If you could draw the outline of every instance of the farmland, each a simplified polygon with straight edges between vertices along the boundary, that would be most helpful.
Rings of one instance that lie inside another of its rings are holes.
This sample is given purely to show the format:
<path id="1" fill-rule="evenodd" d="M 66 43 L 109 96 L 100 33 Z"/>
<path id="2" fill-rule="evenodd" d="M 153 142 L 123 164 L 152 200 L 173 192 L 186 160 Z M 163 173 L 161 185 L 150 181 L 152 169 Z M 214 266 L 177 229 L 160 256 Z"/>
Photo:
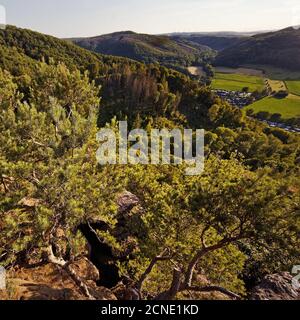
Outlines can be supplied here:
<path id="1" fill-rule="evenodd" d="M 300 79 L 299 81 L 293 80 L 295 81 L 287 81 L 285 82 L 288 89 L 291 94 L 298 95 L 300 96 Z"/>
<path id="2" fill-rule="evenodd" d="M 284 90 L 288 90 L 287 89 L 285 82 L 280 80 L 272 80 L 268 79 L 266 80 L 272 92 L 276 92 Z"/>
<path id="3" fill-rule="evenodd" d="M 237 68 L 221 67 L 220 65 L 219 67 L 215 67 L 215 72 L 218 73 L 237 74 L 247 75 L 252 76 L 256 76 L 263 77 L 264 75 L 264 71 L 262 70 L 250 68 L 243 67 Z"/>
<path id="4" fill-rule="evenodd" d="M 296 74 L 288 73 L 285 70 L 276 68 L 253 69 L 249 67 L 239 68 L 233 68 L 217 67 L 215 70 L 215 76 L 212 82 L 212 89 L 220 89 L 228 91 L 242 91 L 246 86 L 251 93 L 256 90 L 261 91 L 266 87 L 270 88 L 272 93 L 276 92 L 288 90 L 290 94 L 285 98 L 280 99 L 273 96 L 270 96 L 255 102 L 244 109 L 252 109 L 256 113 L 263 111 L 269 112 L 270 114 L 279 113 L 285 119 L 300 117 L 300 80 L 290 80 L 292 75 L 296 77 Z"/>
<path id="5" fill-rule="evenodd" d="M 262 91 L 264 88 L 264 80 L 262 77 L 258 76 L 249 75 L 234 73 L 226 73 L 216 72 L 214 78 L 212 82 L 212 88 L 215 89 L 221 89 L 231 91 L 242 91 L 245 87 L 246 89 L 247 87 L 250 92 L 258 91 Z"/>
<path id="6" fill-rule="evenodd" d="M 300 117 L 300 97 L 293 95 L 289 95 L 288 97 L 283 99 L 279 99 L 272 97 L 267 97 L 252 104 L 246 107 L 245 110 L 250 109 L 254 110 L 255 113 L 262 111 L 266 111 L 270 113 L 271 114 L 277 113 L 281 114 L 283 119 L 289 119 L 291 118 Z"/>

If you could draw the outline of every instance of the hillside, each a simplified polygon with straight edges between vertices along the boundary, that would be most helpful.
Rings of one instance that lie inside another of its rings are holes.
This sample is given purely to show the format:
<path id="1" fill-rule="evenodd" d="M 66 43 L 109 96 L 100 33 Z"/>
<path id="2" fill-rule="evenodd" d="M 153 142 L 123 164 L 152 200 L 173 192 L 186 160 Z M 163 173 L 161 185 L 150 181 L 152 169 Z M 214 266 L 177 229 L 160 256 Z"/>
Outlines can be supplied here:
<path id="1" fill-rule="evenodd" d="M 271 66 L 283 68 L 291 70 L 300 70 L 300 29 L 296 29 L 291 27 L 279 31 L 256 35 L 246 39 L 229 48 L 226 49 L 219 53 L 215 62 L 216 65 L 229 66 L 235 67 L 238 66 L 251 64 L 264 65 L 271 65 Z"/>
<path id="2" fill-rule="evenodd" d="M 135 33 L 130 31 L 125 31 L 89 38 L 83 38 L 69 39 L 76 44 L 86 49 L 99 53 L 110 55 L 127 57 L 139 61 L 147 63 L 160 63 L 167 66 L 178 67 L 188 66 L 194 63 L 200 63 L 208 57 L 214 54 L 213 50 L 212 50 L 206 46 L 195 43 L 191 43 L 184 41 L 177 41 L 165 36 L 159 36 Z"/>
<path id="3" fill-rule="evenodd" d="M 43 58 L 47 63 L 52 59 L 56 62 L 63 62 L 71 69 L 76 67 L 83 71 L 86 70 L 99 69 L 117 64 L 127 64 L 132 65 L 137 63 L 127 59 L 115 57 L 108 57 L 90 52 L 70 43 L 51 36 L 25 29 L 18 28 L 14 26 L 7 26 L 5 30 L 0 30 L 0 65 L 8 70 L 14 75 L 24 74 L 25 72 L 30 73 L 36 61 L 41 61 Z"/>
<path id="4" fill-rule="evenodd" d="M 165 109 L 164 104 L 169 104 L 171 109 L 172 105 L 185 112 L 186 117 L 192 108 L 187 105 L 189 94 L 178 103 L 176 92 L 185 92 L 185 86 L 189 86 L 189 78 L 180 73 L 173 70 L 158 66 L 149 67 L 136 61 L 121 57 L 108 56 L 91 52 L 67 41 L 33 31 L 12 26 L 7 26 L 6 30 L 0 30 L 0 67 L 8 71 L 14 76 L 26 98 L 29 93 L 29 87 L 34 79 L 38 62 L 43 60 L 47 63 L 63 63 L 71 70 L 88 71 L 91 79 L 101 86 L 102 106 L 102 118 L 101 123 L 108 121 L 117 114 L 121 118 L 124 114 L 133 120 L 136 113 L 143 114 L 143 113 L 160 115 L 161 110 Z M 203 111 L 207 113 L 207 106 L 205 106 Z M 181 119 L 182 114 L 177 118 Z M 190 117 L 195 119 L 194 115 Z"/>

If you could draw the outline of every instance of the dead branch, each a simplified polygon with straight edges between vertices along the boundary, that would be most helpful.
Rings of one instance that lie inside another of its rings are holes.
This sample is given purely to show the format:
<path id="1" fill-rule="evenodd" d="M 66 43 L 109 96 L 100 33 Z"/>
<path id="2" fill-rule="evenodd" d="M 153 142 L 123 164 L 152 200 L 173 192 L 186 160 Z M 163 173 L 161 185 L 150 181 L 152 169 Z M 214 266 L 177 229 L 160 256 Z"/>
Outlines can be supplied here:
<path id="1" fill-rule="evenodd" d="M 95 300 L 95 297 L 92 296 L 87 286 L 83 282 L 72 269 L 70 266 L 70 263 L 65 261 L 64 259 L 56 257 L 53 252 L 52 245 L 51 245 L 47 248 L 46 252 L 48 260 L 48 262 L 52 263 L 64 269 L 72 279 L 79 288 L 82 293 L 89 299 L 91 300 Z"/>
<path id="2" fill-rule="evenodd" d="M 241 297 L 235 293 L 222 287 L 218 286 L 203 286 L 205 287 L 197 286 L 189 286 L 191 287 L 187 287 L 180 289 L 180 292 L 185 291 L 204 292 L 219 292 L 224 294 L 232 298 L 237 300 L 241 300 Z"/>

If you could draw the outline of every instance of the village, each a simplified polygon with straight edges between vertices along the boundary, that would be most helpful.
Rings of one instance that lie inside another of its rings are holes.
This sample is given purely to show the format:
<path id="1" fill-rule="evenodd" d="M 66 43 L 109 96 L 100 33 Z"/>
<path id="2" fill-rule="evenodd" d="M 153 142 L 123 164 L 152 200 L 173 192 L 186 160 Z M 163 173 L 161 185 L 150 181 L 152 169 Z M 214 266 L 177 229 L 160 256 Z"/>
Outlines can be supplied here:
<path id="1" fill-rule="evenodd" d="M 253 102 L 252 94 L 248 92 L 233 91 L 229 91 L 222 89 L 217 89 L 212 91 L 221 98 L 225 100 L 231 104 L 232 105 L 237 107 L 242 108 L 248 105 Z"/>
<path id="2" fill-rule="evenodd" d="M 255 98 L 253 97 L 252 93 L 247 92 L 233 91 L 229 91 L 222 89 L 217 89 L 212 91 L 214 92 L 214 93 L 232 105 L 242 109 L 243 108 L 247 106 L 253 102 Z M 290 132 L 296 133 L 300 133 L 300 128 L 283 123 L 274 122 L 272 121 L 263 120 L 261 121 L 267 124 L 271 127 L 276 127 L 284 130 Z"/>

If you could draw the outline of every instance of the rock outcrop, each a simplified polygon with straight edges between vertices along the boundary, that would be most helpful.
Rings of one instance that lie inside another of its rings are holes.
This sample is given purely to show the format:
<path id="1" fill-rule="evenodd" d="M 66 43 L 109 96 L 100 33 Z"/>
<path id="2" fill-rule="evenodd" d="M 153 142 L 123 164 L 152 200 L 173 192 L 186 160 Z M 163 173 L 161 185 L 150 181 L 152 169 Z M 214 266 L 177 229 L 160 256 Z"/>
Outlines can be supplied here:
<path id="1" fill-rule="evenodd" d="M 107 288 L 111 288 L 120 282 L 119 272 L 117 262 L 128 258 L 135 248 L 136 244 L 132 239 L 132 225 L 142 226 L 141 216 L 143 212 L 138 198 L 132 193 L 125 191 L 117 197 L 116 202 L 118 206 L 117 224 L 115 228 L 111 230 L 109 226 L 100 220 L 93 220 L 88 224 L 79 226 L 79 229 L 85 237 L 89 245 L 89 250 L 82 252 L 81 257 L 70 263 L 68 267 L 87 289 L 93 298 L 100 300 L 113 300 L 117 299 L 115 294 Z M 48 260 L 48 263 L 41 260 L 40 256 L 33 251 L 27 252 L 25 258 L 18 264 L 16 269 L 9 270 L 8 275 L 8 283 L 7 290 L 0 292 L 0 299 L 27 300 L 78 300 L 87 299 L 78 285 L 70 275 L 65 268 L 55 264 L 54 261 Z M 55 250 L 56 255 L 64 259 L 68 254 L 65 231 L 59 227 L 55 232 L 52 242 L 52 246 Z M 96 231 L 109 231 L 119 240 L 123 248 L 123 252 L 114 252 L 112 247 L 97 235 Z M 28 210 L 32 210 L 40 203 L 40 199 L 24 198 L 17 204 L 22 208 Z M 126 293 L 131 294 L 127 289 Z"/>
<path id="2" fill-rule="evenodd" d="M 45 265 L 31 269 L 23 268 L 16 270 L 9 270 L 7 277 L 7 283 L 6 290 L 0 291 L 0 300 L 83 300 L 88 299 L 82 293 L 79 288 L 71 278 L 67 272 L 53 264 L 50 263 Z M 99 276 L 98 270 L 85 258 L 83 258 L 76 261 L 72 264 L 72 268 L 84 281 L 92 295 L 98 300 L 116 300 L 115 295 L 108 289 L 97 286 L 95 281 Z"/>
<path id="3" fill-rule="evenodd" d="M 294 287 L 292 281 L 293 277 L 290 273 L 287 272 L 283 273 L 271 275 L 266 276 L 259 285 L 254 288 L 249 299 L 254 300 L 300 300 L 300 290 Z"/>

